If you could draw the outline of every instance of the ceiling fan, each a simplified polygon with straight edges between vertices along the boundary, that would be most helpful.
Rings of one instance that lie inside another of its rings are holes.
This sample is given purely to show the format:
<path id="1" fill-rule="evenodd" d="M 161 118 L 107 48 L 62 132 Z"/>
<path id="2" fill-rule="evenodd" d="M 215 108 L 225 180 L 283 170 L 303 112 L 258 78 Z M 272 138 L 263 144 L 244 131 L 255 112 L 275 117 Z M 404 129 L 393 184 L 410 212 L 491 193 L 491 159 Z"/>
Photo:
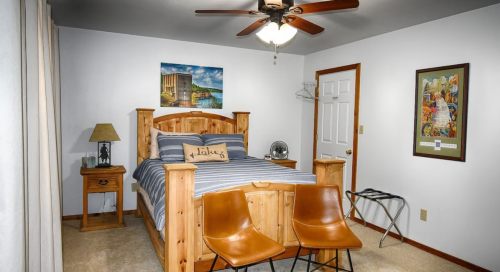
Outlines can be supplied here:
<path id="1" fill-rule="evenodd" d="M 294 0 L 258 0 L 258 11 L 250 10 L 197 10 L 194 12 L 209 14 L 217 13 L 234 14 L 259 15 L 269 15 L 269 17 L 257 20 L 256 22 L 237 34 L 237 36 L 245 36 L 250 34 L 255 31 L 268 22 L 276 23 L 278 27 L 287 24 L 301 30 L 313 35 L 318 34 L 324 31 L 324 28 L 309 21 L 301 18 L 295 15 L 320 12 L 355 8 L 359 6 L 359 0 L 339 0 L 319 2 L 299 5 L 294 5 Z"/>

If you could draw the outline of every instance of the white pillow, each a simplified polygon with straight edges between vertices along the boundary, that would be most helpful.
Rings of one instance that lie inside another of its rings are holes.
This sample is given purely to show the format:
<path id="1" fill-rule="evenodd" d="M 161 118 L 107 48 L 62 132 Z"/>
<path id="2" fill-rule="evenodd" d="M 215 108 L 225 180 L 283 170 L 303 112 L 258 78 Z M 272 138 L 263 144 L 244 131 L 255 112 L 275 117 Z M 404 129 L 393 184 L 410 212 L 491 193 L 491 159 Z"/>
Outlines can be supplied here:
<path id="1" fill-rule="evenodd" d="M 157 139 L 158 133 L 160 133 L 164 135 L 188 135 L 197 134 L 195 133 L 187 133 L 173 132 L 169 132 L 161 131 L 153 127 L 150 127 L 150 137 L 151 141 L 150 148 L 150 159 L 160 159 L 159 151 L 158 146 Z"/>

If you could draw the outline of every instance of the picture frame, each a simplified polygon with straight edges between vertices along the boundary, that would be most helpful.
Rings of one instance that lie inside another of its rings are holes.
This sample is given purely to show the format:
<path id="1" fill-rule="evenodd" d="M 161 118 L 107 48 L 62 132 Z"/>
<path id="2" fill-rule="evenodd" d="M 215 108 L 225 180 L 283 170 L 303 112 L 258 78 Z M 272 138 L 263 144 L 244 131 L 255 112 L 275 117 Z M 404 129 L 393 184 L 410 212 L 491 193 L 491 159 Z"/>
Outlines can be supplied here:
<path id="1" fill-rule="evenodd" d="M 414 131 L 413 155 L 432 158 L 458 161 L 465 162 L 467 125 L 468 94 L 469 76 L 469 63 L 460 64 L 440 67 L 416 70 Z"/>
<path id="2" fill-rule="evenodd" d="M 167 107 L 218 109 L 223 109 L 223 68 L 217 67 L 190 65 L 171 63 L 162 63 L 160 67 L 160 107 Z"/>

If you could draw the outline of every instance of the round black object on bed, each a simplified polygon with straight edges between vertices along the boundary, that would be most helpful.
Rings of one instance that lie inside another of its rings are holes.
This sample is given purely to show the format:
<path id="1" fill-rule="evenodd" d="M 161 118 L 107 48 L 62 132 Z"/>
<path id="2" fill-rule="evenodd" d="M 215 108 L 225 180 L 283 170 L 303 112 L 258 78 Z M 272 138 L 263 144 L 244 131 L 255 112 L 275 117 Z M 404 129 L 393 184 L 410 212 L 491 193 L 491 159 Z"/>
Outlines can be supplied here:
<path id="1" fill-rule="evenodd" d="M 288 146 L 282 141 L 276 141 L 271 145 L 270 152 L 272 159 L 287 159 L 288 157 Z"/>

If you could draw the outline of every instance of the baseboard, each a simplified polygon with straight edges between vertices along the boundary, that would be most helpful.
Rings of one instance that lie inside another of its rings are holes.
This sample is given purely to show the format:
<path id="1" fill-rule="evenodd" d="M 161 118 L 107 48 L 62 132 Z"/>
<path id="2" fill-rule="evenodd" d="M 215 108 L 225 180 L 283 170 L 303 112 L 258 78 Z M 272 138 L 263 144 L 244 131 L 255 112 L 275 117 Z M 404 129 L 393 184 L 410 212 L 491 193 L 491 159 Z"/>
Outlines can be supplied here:
<path id="1" fill-rule="evenodd" d="M 75 215 L 63 216 L 62 219 L 63 221 L 70 220 L 78 220 L 83 218 L 83 215 L 81 214 L 77 215 Z M 123 210 L 123 215 L 128 215 L 137 213 L 136 212 L 136 210 L 125 210 L 124 212 Z M 91 214 L 88 214 L 89 217 L 93 217 L 102 215 L 103 213 L 95 213 Z M 109 214 L 109 215 L 117 213 L 115 212 L 105 212 L 104 214 Z"/>
<path id="2" fill-rule="evenodd" d="M 453 256 L 425 245 L 422 244 L 408 238 L 404 237 L 404 242 L 408 244 L 418 248 L 429 253 L 437 256 L 452 262 L 473 271 L 482 272 L 493 272 L 486 269 Z M 386 229 L 380 227 L 370 223 L 366 222 L 366 226 L 372 229 L 381 233 L 385 233 Z M 399 240 L 400 239 L 400 235 L 393 232 L 389 232 L 389 234 L 387 235 Z M 363 224 L 362 220 L 358 218 L 350 219 L 358 224 Z"/>

